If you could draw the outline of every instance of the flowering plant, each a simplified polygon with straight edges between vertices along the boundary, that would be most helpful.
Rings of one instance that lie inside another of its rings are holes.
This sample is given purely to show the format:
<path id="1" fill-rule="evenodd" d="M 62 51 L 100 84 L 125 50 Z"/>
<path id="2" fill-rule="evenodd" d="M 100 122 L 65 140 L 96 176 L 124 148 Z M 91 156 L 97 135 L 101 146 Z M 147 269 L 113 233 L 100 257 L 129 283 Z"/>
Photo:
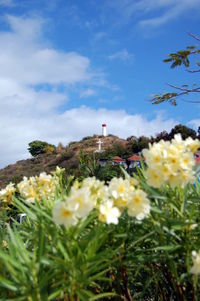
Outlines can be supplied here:
<path id="1" fill-rule="evenodd" d="M 26 220 L 21 224 L 14 222 L 11 227 L 4 224 L 0 236 L 1 249 L 0 254 L 0 300 L 28 300 L 32 301 L 59 300 L 75 301 L 102 300 L 198 300 L 200 289 L 198 279 L 200 272 L 200 244 L 199 229 L 200 185 L 196 180 L 194 153 L 200 146 L 199 141 L 190 139 L 183 141 L 179 134 L 170 142 L 161 142 L 151 145 L 143 153 L 147 166 L 138 170 L 138 175 L 133 177 L 124 172 L 124 178 L 114 178 L 107 184 L 93 177 L 85 178 L 81 181 L 69 177 L 67 184 L 63 182 L 63 170 L 59 168 L 50 175 L 43 173 L 36 177 L 26 178 L 16 186 L 10 184 L 4 189 L 0 191 L 1 205 L 5 212 L 11 210 L 26 213 Z"/>

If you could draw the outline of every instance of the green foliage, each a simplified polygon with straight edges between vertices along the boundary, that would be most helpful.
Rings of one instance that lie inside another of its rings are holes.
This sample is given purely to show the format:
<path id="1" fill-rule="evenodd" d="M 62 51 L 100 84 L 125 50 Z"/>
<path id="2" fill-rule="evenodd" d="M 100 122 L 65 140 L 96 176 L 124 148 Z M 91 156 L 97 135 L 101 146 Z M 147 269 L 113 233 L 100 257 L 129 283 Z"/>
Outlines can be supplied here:
<path id="1" fill-rule="evenodd" d="M 117 156 L 116 155 L 121 157 L 125 157 L 123 156 L 127 155 L 127 150 L 125 146 L 120 143 L 114 143 L 112 147 L 113 155 L 113 156 Z"/>
<path id="2" fill-rule="evenodd" d="M 45 148 L 46 150 L 46 151 L 51 150 L 52 153 L 55 149 L 55 146 L 46 142 L 41 141 L 37 140 L 36 140 L 31 142 L 30 141 L 28 150 L 33 157 L 35 157 L 39 155 L 40 154 L 45 153 Z"/>
<path id="3" fill-rule="evenodd" d="M 200 63 L 198 59 L 198 57 L 200 53 L 199 45 L 195 45 L 193 46 L 187 46 L 186 49 L 177 51 L 177 52 L 169 54 L 168 56 L 169 57 L 164 60 L 165 63 L 171 63 L 171 68 L 179 67 L 183 65 L 183 66 L 187 68 L 186 71 L 191 74 L 199 73 L 200 71 L 199 66 L 200 68 Z M 192 87 L 190 87 L 186 84 L 185 84 L 181 86 L 176 86 L 171 84 L 167 84 L 172 88 L 177 91 L 175 92 L 169 92 L 162 94 L 155 94 L 153 100 L 152 98 L 152 103 L 155 104 L 159 104 L 163 102 L 168 102 L 176 107 L 177 103 L 177 98 L 181 96 L 193 94 L 191 93 L 200 93 L 200 89 L 199 84 L 195 83 L 190 86 Z M 189 68 L 191 64 L 194 60 L 191 59 L 191 56 L 195 56 L 194 68 L 190 69 Z M 200 38 L 192 34 L 189 34 L 192 38 L 199 42 L 200 42 Z M 200 102 L 197 100 L 196 103 Z M 193 101 L 189 101 L 189 102 L 193 102 Z"/>
<path id="4" fill-rule="evenodd" d="M 163 131 L 157 134 L 156 135 L 154 139 L 153 138 L 154 142 L 159 142 L 161 140 L 167 141 L 170 140 L 170 137 L 168 133 L 166 132 L 168 131 Z"/>
<path id="5" fill-rule="evenodd" d="M 95 154 L 94 153 L 88 154 L 87 154 L 82 151 L 79 156 L 79 163 L 80 173 L 82 178 L 86 177 L 90 177 L 97 176 L 100 169 L 101 168 L 99 164 Z"/>
<path id="6" fill-rule="evenodd" d="M 178 66 L 185 65 L 183 66 L 188 67 L 190 66 L 189 55 L 191 55 L 194 51 L 195 47 L 193 45 L 192 49 L 190 45 L 190 49 L 186 50 L 181 50 L 175 53 L 173 53 L 169 54 L 167 59 L 164 60 L 164 62 L 171 63 L 171 68 L 174 68 Z"/>
<path id="7" fill-rule="evenodd" d="M 50 208 L 45 207 L 41 205 L 27 205 L 16 200 L 16 206 L 19 206 L 27 215 L 27 220 L 20 227 L 16 225 L 13 229 L 8 226 L 7 237 L 7 246 L 5 250 L 0 250 L 0 265 L 1 269 L 0 282 L 1 289 L 0 294 L 1 300 L 28 300 L 33 301 L 58 300 L 78 300 L 82 301 L 91 300 L 95 300 L 95 291 L 98 290 L 98 299 L 117 295 L 113 292 L 104 292 L 98 283 L 111 282 L 106 273 L 111 269 L 111 262 L 117 261 L 117 253 L 120 249 L 120 246 L 103 248 L 108 242 L 110 231 L 105 231 L 106 227 L 103 223 L 95 223 L 95 213 L 86 220 L 80 223 L 76 230 L 56 226 L 52 221 Z M 96 240 L 97 236 L 100 239 Z"/>
<path id="8" fill-rule="evenodd" d="M 148 148 L 148 143 L 149 145 L 150 139 L 148 137 L 142 136 L 137 139 L 139 140 L 134 140 L 132 143 L 132 152 L 134 153 L 138 153 L 142 151 L 143 149 Z"/>
<path id="9" fill-rule="evenodd" d="M 91 140 L 92 138 L 92 136 L 87 136 L 83 138 L 82 137 L 82 141 Z"/>
<path id="10" fill-rule="evenodd" d="M 180 124 L 177 125 L 173 128 L 172 129 L 170 133 L 169 134 L 169 138 L 170 140 L 173 139 L 174 135 L 180 133 L 182 137 L 184 140 L 189 137 L 194 138 L 192 139 L 196 139 L 197 137 L 195 130 L 192 129 L 184 125 Z"/>
<path id="11" fill-rule="evenodd" d="M 80 178 L 88 177 L 92 177 L 94 176 L 98 179 L 102 181 L 108 182 L 109 181 L 114 177 L 118 177 L 123 176 L 123 173 L 119 165 L 112 165 L 114 164 L 107 162 L 108 163 L 104 166 L 100 166 L 99 161 L 100 156 L 101 158 L 101 154 L 95 154 L 93 153 L 89 154 L 85 154 L 82 152 L 79 157 Z M 105 156 L 105 153 L 102 154 Z"/>
<path id="12" fill-rule="evenodd" d="M 0 256 L 0 300 L 43 301 L 52 300 L 81 301 L 104 300 L 134 300 L 138 301 L 159 300 L 199 300 L 200 292 L 200 285 L 198 277 L 190 275 L 190 270 L 192 263 L 191 256 L 192 250 L 200 250 L 200 220 L 199 216 L 200 206 L 199 202 L 200 190 L 200 184 L 189 185 L 184 188 L 178 187 L 173 189 L 168 186 L 161 189 L 154 189 L 148 186 L 143 176 L 143 170 L 139 170 L 138 180 L 141 186 L 146 192 L 151 200 L 151 215 L 140 222 L 128 216 L 126 212 L 122 215 L 117 226 L 107 225 L 98 221 L 95 209 L 86 219 L 81 220 L 76 227 L 67 228 L 55 224 L 52 219 L 52 209 L 53 203 L 45 202 L 30 204 L 18 197 L 13 200 L 18 212 L 25 212 L 27 217 L 23 224 L 14 223 L 11 227 L 6 224 L 7 217 L 1 213 L 1 221 L 2 227 L 0 233 Z M 57 197 L 59 199 L 69 192 L 70 181 L 59 190 Z"/>
<path id="13" fill-rule="evenodd" d="M 49 145 L 48 145 L 44 148 L 43 152 L 44 150 L 44 153 L 49 154 L 53 154 L 55 151 L 55 146 Z"/>

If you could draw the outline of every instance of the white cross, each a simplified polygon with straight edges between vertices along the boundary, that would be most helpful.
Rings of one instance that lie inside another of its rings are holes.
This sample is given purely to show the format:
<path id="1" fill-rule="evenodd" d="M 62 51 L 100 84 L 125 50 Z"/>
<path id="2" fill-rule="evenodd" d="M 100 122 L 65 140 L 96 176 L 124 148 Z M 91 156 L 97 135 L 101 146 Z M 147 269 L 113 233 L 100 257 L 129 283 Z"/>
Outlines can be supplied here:
<path id="1" fill-rule="evenodd" d="M 101 146 L 103 143 L 100 139 L 97 141 L 98 147 L 98 152 L 101 152 Z"/>

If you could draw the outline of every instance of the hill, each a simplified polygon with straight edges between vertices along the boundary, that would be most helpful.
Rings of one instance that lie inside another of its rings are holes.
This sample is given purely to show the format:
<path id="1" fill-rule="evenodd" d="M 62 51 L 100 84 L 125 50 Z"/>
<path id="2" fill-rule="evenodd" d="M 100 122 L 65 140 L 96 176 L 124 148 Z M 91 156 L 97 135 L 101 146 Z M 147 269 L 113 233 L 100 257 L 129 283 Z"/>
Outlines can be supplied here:
<path id="1" fill-rule="evenodd" d="M 127 140 L 122 139 L 116 136 L 110 135 L 105 137 L 96 135 L 92 136 L 93 137 L 88 136 L 79 141 L 70 142 L 68 146 L 64 147 L 60 146 L 57 147 L 55 153 L 45 153 L 29 159 L 19 161 L 14 164 L 11 164 L 4 168 L 0 170 L 0 188 L 4 187 L 11 181 L 15 183 L 19 182 L 25 176 L 29 177 L 37 175 L 44 171 L 48 173 L 55 170 L 56 166 L 63 167 L 65 168 L 67 174 L 73 174 L 77 175 L 79 172 L 79 157 L 81 153 L 87 154 L 95 152 L 98 147 L 97 142 L 100 138 L 103 143 L 101 148 L 105 151 L 97 156 L 120 155 L 120 152 L 126 151 L 130 144 Z"/>

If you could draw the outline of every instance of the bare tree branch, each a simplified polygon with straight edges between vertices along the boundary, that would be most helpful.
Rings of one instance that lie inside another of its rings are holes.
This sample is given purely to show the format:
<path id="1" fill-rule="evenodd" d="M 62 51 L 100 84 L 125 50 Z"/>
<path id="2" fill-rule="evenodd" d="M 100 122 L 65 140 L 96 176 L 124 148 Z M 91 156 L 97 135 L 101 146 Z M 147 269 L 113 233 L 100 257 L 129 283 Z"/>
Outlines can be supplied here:
<path id="1" fill-rule="evenodd" d="M 190 70 L 186 69 L 185 71 L 189 72 L 190 73 L 195 73 L 200 72 L 200 69 L 194 70 Z"/>
<path id="2" fill-rule="evenodd" d="M 191 33 L 189 33 L 187 34 L 198 41 L 200 41 L 200 38 L 195 35 Z"/>

